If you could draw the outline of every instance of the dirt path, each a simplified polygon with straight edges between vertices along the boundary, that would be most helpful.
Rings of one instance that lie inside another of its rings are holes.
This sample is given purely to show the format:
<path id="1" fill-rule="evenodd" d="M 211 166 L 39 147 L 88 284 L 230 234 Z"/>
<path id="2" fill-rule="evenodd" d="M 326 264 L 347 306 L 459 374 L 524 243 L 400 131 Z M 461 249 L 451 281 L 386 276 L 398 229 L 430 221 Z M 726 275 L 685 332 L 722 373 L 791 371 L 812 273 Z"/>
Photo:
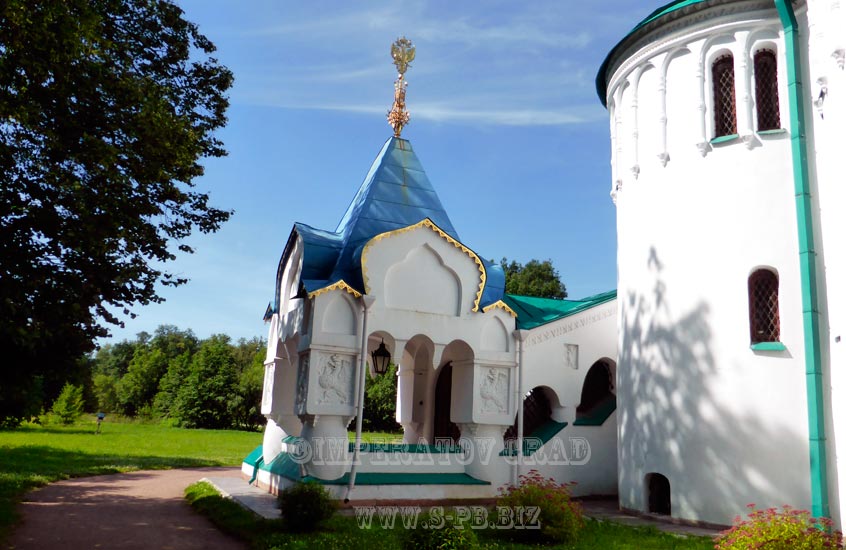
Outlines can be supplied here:
<path id="1" fill-rule="evenodd" d="M 193 511 L 184 499 L 184 488 L 204 477 L 237 477 L 241 475 L 237 468 L 200 468 L 183 470 L 141 471 L 132 473 L 82 478 L 58 482 L 29 493 L 20 506 L 22 521 L 8 541 L 9 547 L 18 550 L 163 549 L 245 550 L 244 544 L 220 532 L 207 520 Z"/>

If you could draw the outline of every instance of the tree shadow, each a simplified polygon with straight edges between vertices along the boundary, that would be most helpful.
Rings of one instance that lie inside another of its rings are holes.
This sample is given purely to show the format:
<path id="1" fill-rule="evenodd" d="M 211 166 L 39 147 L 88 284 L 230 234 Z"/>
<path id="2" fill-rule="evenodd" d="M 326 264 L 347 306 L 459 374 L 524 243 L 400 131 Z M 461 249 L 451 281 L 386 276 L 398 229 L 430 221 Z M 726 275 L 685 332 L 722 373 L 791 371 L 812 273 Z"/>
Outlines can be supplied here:
<path id="1" fill-rule="evenodd" d="M 770 413 L 783 403 L 793 412 L 797 400 L 804 400 L 804 369 L 778 364 L 778 384 L 768 384 L 770 375 L 757 360 L 742 364 L 718 364 L 712 312 L 707 302 L 701 299 L 685 312 L 674 311 L 673 306 L 681 303 L 661 275 L 664 267 L 653 247 L 646 262 L 655 282 L 649 292 L 628 292 L 620 309 L 622 331 L 618 369 L 619 481 L 620 506 L 648 512 L 646 475 L 659 472 L 670 480 L 672 516 L 727 525 L 736 515 L 745 515 L 747 502 L 761 507 L 788 505 L 801 508 L 810 508 L 808 442 L 801 429 L 803 417 L 786 423 Z"/>

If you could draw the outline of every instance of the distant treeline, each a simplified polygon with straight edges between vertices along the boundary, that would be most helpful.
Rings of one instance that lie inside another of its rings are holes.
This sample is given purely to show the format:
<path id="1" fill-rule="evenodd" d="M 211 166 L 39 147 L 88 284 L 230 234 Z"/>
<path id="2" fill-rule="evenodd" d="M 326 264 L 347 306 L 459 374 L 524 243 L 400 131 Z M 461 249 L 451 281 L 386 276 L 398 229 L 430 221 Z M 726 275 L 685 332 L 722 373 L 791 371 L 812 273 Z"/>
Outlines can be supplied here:
<path id="1" fill-rule="evenodd" d="M 233 344 L 230 337 L 219 334 L 200 341 L 191 330 L 183 330 L 171 325 L 161 325 L 151 334 L 142 331 L 133 339 L 104 345 L 95 353 L 77 362 L 75 371 L 67 373 L 65 387 L 51 395 L 43 390 L 30 393 L 30 410 L 51 411 L 63 421 L 73 421 L 83 410 L 163 422 L 180 427 L 218 429 L 261 429 L 267 421 L 260 411 L 267 343 L 263 338 L 241 339 Z M 366 380 L 364 428 L 369 431 L 396 431 L 400 428 L 395 419 L 397 383 L 396 366 L 392 364 L 387 374 Z M 6 423 L 6 427 L 17 426 L 18 421 Z"/>
<path id="2" fill-rule="evenodd" d="M 90 376 L 83 376 L 87 408 L 130 416 L 164 420 L 182 427 L 221 429 L 256 429 L 264 425 L 265 420 L 260 411 L 266 342 L 263 338 L 241 339 L 235 344 L 227 335 L 215 335 L 200 341 L 191 330 L 183 330 L 171 325 L 162 325 L 151 335 L 142 331 L 136 338 L 102 346 L 89 360 Z"/>

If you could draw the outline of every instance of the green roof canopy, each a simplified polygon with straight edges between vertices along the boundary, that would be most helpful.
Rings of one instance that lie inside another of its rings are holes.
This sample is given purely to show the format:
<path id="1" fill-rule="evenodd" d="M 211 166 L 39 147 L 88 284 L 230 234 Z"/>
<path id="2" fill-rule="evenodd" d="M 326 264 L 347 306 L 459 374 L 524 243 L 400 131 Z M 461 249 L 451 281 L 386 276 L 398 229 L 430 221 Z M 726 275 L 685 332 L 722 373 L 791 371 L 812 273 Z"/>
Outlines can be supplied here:
<path id="1" fill-rule="evenodd" d="M 561 319 L 615 299 L 617 295 L 617 290 L 607 292 L 588 297 L 580 300 L 566 300 L 513 295 L 507 293 L 502 300 L 517 313 L 517 329 L 530 329 Z"/>

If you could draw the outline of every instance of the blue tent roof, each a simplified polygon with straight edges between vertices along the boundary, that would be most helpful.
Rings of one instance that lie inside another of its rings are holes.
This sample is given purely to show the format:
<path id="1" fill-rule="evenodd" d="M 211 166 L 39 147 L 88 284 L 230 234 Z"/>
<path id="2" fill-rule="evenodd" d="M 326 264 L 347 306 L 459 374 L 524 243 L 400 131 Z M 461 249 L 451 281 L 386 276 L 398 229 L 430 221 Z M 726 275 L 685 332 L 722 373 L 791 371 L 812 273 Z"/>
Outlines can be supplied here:
<path id="1" fill-rule="evenodd" d="M 460 241 L 456 231 L 409 141 L 394 136 L 387 140 L 371 166 L 364 180 L 334 232 L 317 229 L 301 223 L 295 224 L 293 231 L 301 236 L 304 244 L 302 280 L 307 292 L 311 292 L 341 280 L 363 293 L 364 289 L 361 271 L 361 255 L 364 245 L 376 235 L 415 224 L 428 218 L 452 238 Z M 487 277 L 480 308 L 503 298 L 505 275 L 499 265 L 483 260 Z M 290 239 L 281 263 L 286 261 L 291 243 Z M 275 307 L 277 312 L 280 301 L 277 294 Z M 277 293 L 281 282 L 277 279 Z M 281 277 L 281 265 L 277 278 Z"/>

